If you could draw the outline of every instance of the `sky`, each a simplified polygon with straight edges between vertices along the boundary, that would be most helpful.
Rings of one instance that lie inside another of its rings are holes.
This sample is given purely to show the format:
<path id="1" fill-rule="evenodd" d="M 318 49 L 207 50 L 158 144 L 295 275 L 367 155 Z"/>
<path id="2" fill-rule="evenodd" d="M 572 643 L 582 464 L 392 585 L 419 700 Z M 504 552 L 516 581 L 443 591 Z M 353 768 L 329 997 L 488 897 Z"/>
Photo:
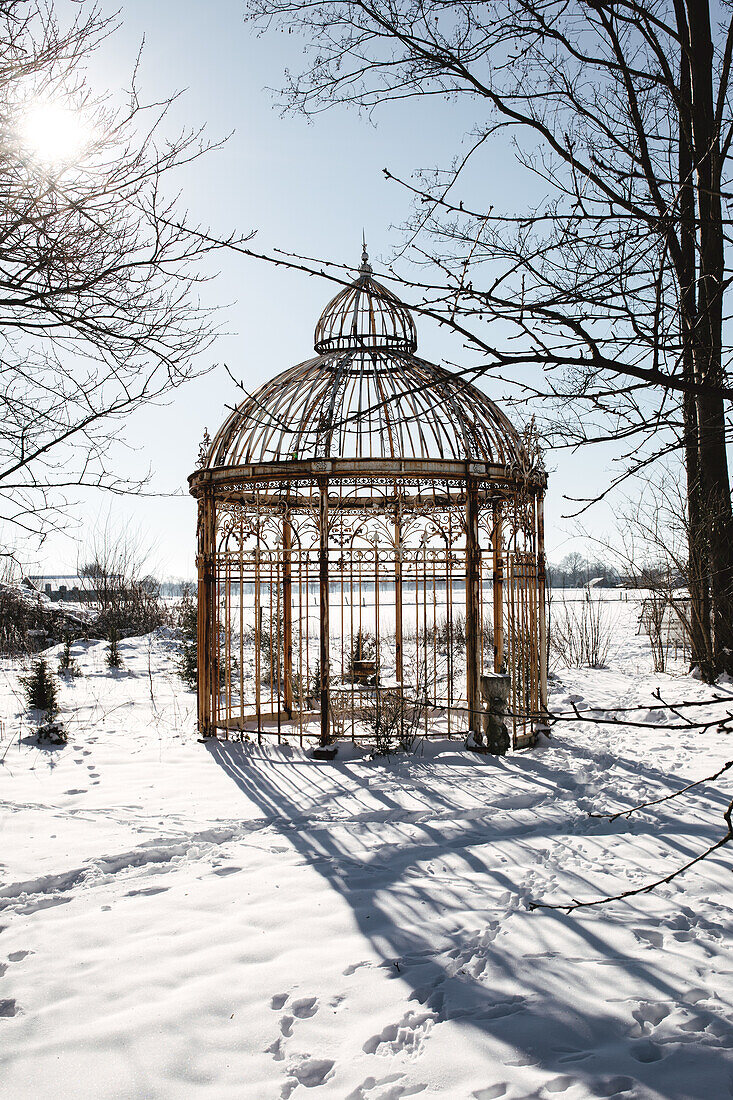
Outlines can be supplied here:
<path id="1" fill-rule="evenodd" d="M 181 204 L 192 220 L 222 236 L 255 231 L 252 247 L 260 251 L 282 250 L 358 265 L 364 229 L 376 276 L 403 240 L 399 228 L 410 215 L 410 197 L 398 184 L 385 180 L 382 168 L 408 178 L 417 168 L 448 164 L 461 149 L 472 120 L 467 105 L 419 99 L 389 107 L 371 120 L 348 108 L 333 108 L 310 121 L 300 116 L 282 116 L 273 93 L 287 67 L 298 69 L 303 47 L 297 36 L 274 32 L 260 36 L 244 21 L 242 0 L 218 0 L 205 5 L 192 0 L 130 0 L 120 8 L 122 26 L 90 62 L 89 79 L 96 91 L 116 93 L 127 86 L 140 43 L 145 40 L 138 84 L 148 100 L 181 92 L 168 118 L 169 131 L 204 125 L 212 142 L 230 136 L 223 146 L 180 172 Z M 218 255 L 210 270 L 213 277 L 204 290 L 205 303 L 219 308 L 220 335 L 198 364 L 207 373 L 171 394 L 166 404 L 144 407 L 125 422 L 125 444 L 110 457 L 130 477 L 152 470 L 148 497 L 112 498 L 99 493 L 81 494 L 66 533 L 48 538 L 30 563 L 46 572 L 72 572 L 102 528 L 131 533 L 149 550 L 149 569 L 164 577 L 192 577 L 195 573 L 195 502 L 187 493 L 186 476 L 193 471 L 205 427 L 213 434 L 239 396 L 226 368 L 250 390 L 290 366 L 311 356 L 315 322 L 335 290 L 323 281 L 230 253 Z M 606 478 L 609 457 L 596 450 L 591 454 L 548 453 L 547 544 L 551 561 L 579 548 L 577 522 L 561 518 L 572 509 L 564 497 L 593 493 Z M 486 190 L 486 203 L 502 207 L 527 197 L 529 182 L 509 147 L 495 144 L 477 166 L 474 181 Z M 454 338 L 423 321 L 419 322 L 420 354 L 433 361 L 472 366 L 478 361 Z M 584 528 L 602 540 L 613 530 L 613 515 L 603 504 L 582 519 Z M 480 384 L 500 404 L 504 387 L 490 378 Z"/>

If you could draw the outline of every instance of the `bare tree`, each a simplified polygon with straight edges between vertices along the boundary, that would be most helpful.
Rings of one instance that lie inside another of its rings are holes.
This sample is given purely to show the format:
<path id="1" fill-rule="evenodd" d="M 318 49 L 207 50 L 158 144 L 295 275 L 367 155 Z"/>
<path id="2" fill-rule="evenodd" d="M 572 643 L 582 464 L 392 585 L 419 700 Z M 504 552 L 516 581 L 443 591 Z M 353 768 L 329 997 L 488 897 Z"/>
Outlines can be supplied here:
<path id="1" fill-rule="evenodd" d="M 599 597 L 593 598 L 590 588 L 585 588 L 580 599 L 571 603 L 562 597 L 553 601 L 552 627 L 549 633 L 550 653 L 554 655 L 557 661 L 567 667 L 605 668 L 613 638 L 613 626 L 606 602 Z"/>
<path id="2" fill-rule="evenodd" d="M 0 0 L 0 460 L 0 514 L 8 526 L 6 550 L 14 535 L 43 536 L 59 522 L 74 486 L 95 486 L 119 493 L 141 487 L 110 465 L 110 450 L 128 413 L 184 382 L 198 369 L 195 357 L 208 347 L 212 336 L 211 317 L 199 302 L 197 284 L 203 279 L 199 263 L 215 246 L 190 233 L 169 176 L 210 149 L 197 129 L 166 137 L 162 128 L 173 99 L 148 104 L 139 98 L 136 65 L 129 90 L 122 96 L 95 96 L 85 72 L 89 59 L 116 28 L 91 2 L 74 5 L 78 13 L 72 24 L 61 26 L 52 4 L 39 0 Z"/>
<path id="3" fill-rule="evenodd" d="M 591 0 L 580 8 L 554 0 L 510 0 L 464 5 L 404 0 L 249 0 L 249 14 L 262 26 L 284 23 L 304 33 L 310 60 L 303 74 L 288 77 L 284 106 L 314 113 L 340 102 L 371 110 L 384 103 L 419 96 L 465 97 L 476 106 L 470 148 L 448 169 L 401 182 L 415 194 L 416 212 L 408 237 L 415 255 L 427 264 L 425 277 L 406 281 L 422 309 L 456 330 L 484 358 L 479 370 L 541 364 L 546 374 L 539 396 L 558 398 L 549 437 L 564 447 L 617 438 L 628 442 L 627 464 L 617 482 L 675 448 L 685 456 L 690 530 L 690 586 L 717 670 L 733 660 L 733 530 L 725 440 L 728 350 L 723 343 L 724 296 L 729 280 L 726 252 L 729 224 L 725 169 L 733 134 L 730 97 L 733 20 L 719 29 L 712 25 L 709 0 Z M 474 194 L 465 166 L 488 151 L 492 137 L 507 132 L 515 136 L 518 159 L 545 191 L 526 212 L 496 210 L 485 193 Z M 514 327 L 516 350 L 497 347 L 484 322 L 499 317 Z"/>
<path id="4" fill-rule="evenodd" d="M 620 510 L 618 523 L 619 537 L 615 545 L 604 544 L 604 551 L 617 562 L 619 568 L 637 588 L 647 590 L 642 607 L 641 624 L 649 638 L 652 649 L 655 671 L 664 671 L 670 634 L 682 637 L 684 650 L 689 651 L 706 679 L 713 678 L 715 669 L 710 636 L 704 629 L 700 620 L 701 609 L 698 602 L 689 597 L 692 589 L 691 574 L 694 563 L 690 550 L 692 538 L 684 490 L 680 483 L 680 470 L 677 464 L 666 463 L 642 486 L 636 498 Z"/>
<path id="5" fill-rule="evenodd" d="M 137 636 L 147 633 L 168 622 L 169 617 L 161 597 L 160 584 L 149 572 L 149 553 L 138 535 L 115 532 L 109 523 L 95 534 L 85 552 L 85 560 L 79 567 L 79 575 L 85 578 L 92 596 L 91 605 L 95 613 L 93 628 L 96 634 L 116 640 L 130 636 Z"/>

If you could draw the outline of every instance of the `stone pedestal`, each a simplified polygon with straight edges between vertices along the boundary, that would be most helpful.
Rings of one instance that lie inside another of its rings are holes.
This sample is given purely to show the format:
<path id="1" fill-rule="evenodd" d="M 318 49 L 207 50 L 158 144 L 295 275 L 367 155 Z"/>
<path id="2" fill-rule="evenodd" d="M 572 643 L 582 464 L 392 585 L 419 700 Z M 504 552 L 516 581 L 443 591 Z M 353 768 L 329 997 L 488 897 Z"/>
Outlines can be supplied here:
<path id="1" fill-rule="evenodd" d="M 321 746 L 319 745 L 313 749 L 311 755 L 313 759 L 325 761 L 332 761 L 337 755 L 337 745 L 331 745 Z"/>
<path id="2" fill-rule="evenodd" d="M 499 673 L 489 673 L 481 676 L 481 696 L 486 705 L 483 715 L 483 740 L 486 752 L 497 755 L 505 755 L 510 745 L 510 736 L 504 721 L 507 705 L 510 695 L 511 680 L 509 674 Z"/>

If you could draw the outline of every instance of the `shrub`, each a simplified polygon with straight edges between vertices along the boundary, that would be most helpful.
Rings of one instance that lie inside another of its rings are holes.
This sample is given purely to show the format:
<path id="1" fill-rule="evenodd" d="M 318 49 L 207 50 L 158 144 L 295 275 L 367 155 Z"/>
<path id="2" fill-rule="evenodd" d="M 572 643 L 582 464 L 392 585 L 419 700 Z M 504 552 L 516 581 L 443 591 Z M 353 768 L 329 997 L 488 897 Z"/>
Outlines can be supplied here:
<path id="1" fill-rule="evenodd" d="M 30 653 L 49 644 L 48 637 L 52 629 L 51 615 L 40 603 L 31 599 L 24 593 L 9 585 L 0 584 L 0 653 L 11 655 Z M 43 638 L 41 646 L 36 641 L 34 635 Z"/>
<path id="2" fill-rule="evenodd" d="M 568 667 L 578 667 L 601 668 L 605 667 L 612 640 L 613 632 L 606 605 L 602 600 L 592 598 L 588 590 L 578 605 L 561 602 L 553 616 L 550 642 L 552 650 L 561 663 Z"/>
<path id="3" fill-rule="evenodd" d="M 75 677 L 81 674 L 76 662 L 71 653 L 71 637 L 67 635 L 64 642 L 64 647 L 59 659 L 58 670 L 59 674 L 69 677 Z"/>
<path id="4" fill-rule="evenodd" d="M 373 703 L 364 708 L 363 721 L 373 737 L 376 755 L 388 755 L 393 751 L 409 752 L 414 749 L 420 737 L 419 731 L 427 703 L 421 699 L 419 690 L 417 699 L 408 699 L 401 690 L 376 691 Z"/>
<path id="5" fill-rule="evenodd" d="M 118 636 L 116 628 L 112 625 L 110 632 L 109 644 L 107 648 L 107 664 L 110 669 L 118 669 L 122 668 L 122 660 L 118 648 Z"/>
<path id="6" fill-rule="evenodd" d="M 45 712 L 50 721 L 58 714 L 57 684 L 44 658 L 40 658 L 33 664 L 31 672 L 23 681 L 26 696 L 29 708 Z"/>
<path id="7" fill-rule="evenodd" d="M 197 665 L 198 655 L 198 625 L 197 621 L 198 613 L 197 597 L 191 585 L 185 584 L 183 590 L 182 598 L 178 609 L 177 622 L 182 638 L 177 667 L 179 676 L 188 687 L 193 690 L 197 689 L 198 671 Z"/>

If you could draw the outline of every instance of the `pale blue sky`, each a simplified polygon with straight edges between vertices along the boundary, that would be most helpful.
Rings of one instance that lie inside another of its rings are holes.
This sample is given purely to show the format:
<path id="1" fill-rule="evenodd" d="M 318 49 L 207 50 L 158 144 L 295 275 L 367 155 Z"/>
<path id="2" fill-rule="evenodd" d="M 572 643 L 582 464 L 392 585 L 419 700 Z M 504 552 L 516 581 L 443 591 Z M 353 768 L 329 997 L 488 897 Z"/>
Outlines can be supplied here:
<path id="1" fill-rule="evenodd" d="M 450 163 L 472 121 L 467 105 L 416 100 L 384 110 L 374 124 L 354 111 L 334 108 L 309 123 L 301 117 L 281 117 L 267 86 L 277 86 L 285 67 L 298 68 L 302 45 L 296 36 L 277 33 L 258 38 L 244 21 L 242 0 L 127 0 L 122 9 L 123 27 L 95 58 L 89 75 L 99 90 L 125 88 L 140 40 L 146 37 L 139 86 L 149 99 L 186 89 L 171 113 L 170 127 L 205 124 L 212 140 L 234 131 L 226 146 L 180 174 L 181 198 L 191 217 L 223 235 L 256 229 L 255 249 L 266 251 L 276 248 L 358 264 L 363 226 L 378 276 L 380 255 L 386 259 L 401 241 L 396 227 L 410 214 L 409 198 L 399 186 L 384 180 L 382 168 L 406 175 L 417 168 Z M 324 282 L 229 254 L 217 258 L 218 277 L 205 288 L 209 304 L 230 304 L 220 317 L 225 331 L 204 361 L 219 364 L 211 373 L 174 393 L 167 405 L 144 408 L 127 423 L 126 436 L 133 451 L 120 450 L 113 460 L 130 473 L 152 467 L 157 492 L 185 491 L 205 426 L 213 433 L 238 395 L 221 363 L 251 388 L 312 353 L 312 334 L 318 315 L 334 290 Z M 193 576 L 195 507 L 192 497 L 121 500 L 89 495 L 77 511 L 81 527 L 46 542 L 38 564 L 49 569 L 74 569 L 78 553 L 75 535 L 88 542 L 90 528 L 105 522 L 139 531 L 143 541 L 154 547 L 153 564 L 164 575 Z M 605 462 L 600 451 L 591 456 L 549 455 L 548 549 L 555 561 L 575 546 L 570 537 L 576 525 L 560 519 L 567 507 L 560 494 L 580 496 L 597 486 Z M 474 169 L 473 186 L 485 191 L 485 204 L 520 203 L 530 183 L 515 164 L 510 148 L 496 145 Z M 456 339 L 433 330 L 423 321 L 419 328 L 421 354 L 430 359 L 476 364 Z M 583 521 L 598 535 L 613 526 L 605 506 Z M 504 388 L 488 379 L 482 387 L 499 401 Z"/>

